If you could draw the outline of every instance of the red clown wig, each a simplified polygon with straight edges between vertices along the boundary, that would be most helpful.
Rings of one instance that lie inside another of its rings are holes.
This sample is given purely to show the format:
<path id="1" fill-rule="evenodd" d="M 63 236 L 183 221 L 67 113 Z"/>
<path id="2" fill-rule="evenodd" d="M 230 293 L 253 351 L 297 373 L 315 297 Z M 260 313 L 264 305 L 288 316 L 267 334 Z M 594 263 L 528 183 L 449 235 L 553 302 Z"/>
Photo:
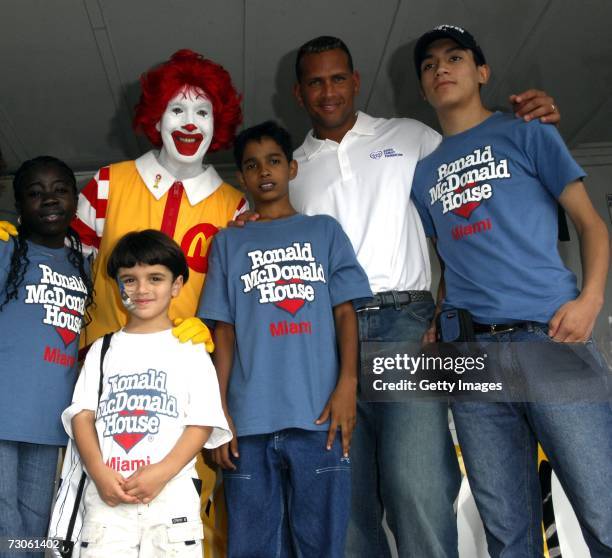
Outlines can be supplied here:
<path id="1" fill-rule="evenodd" d="M 236 129 L 243 119 L 240 104 L 241 98 L 232 84 L 229 73 L 221 66 L 188 49 L 183 49 L 174 53 L 168 61 L 152 69 L 141 76 L 140 80 L 142 92 L 139 102 L 136 107 L 133 125 L 135 130 L 142 130 L 154 146 L 161 147 L 162 141 L 160 133 L 156 128 L 169 101 L 186 85 L 203 90 L 213 105 L 214 132 L 209 151 L 212 152 L 230 147 L 233 141 Z"/>

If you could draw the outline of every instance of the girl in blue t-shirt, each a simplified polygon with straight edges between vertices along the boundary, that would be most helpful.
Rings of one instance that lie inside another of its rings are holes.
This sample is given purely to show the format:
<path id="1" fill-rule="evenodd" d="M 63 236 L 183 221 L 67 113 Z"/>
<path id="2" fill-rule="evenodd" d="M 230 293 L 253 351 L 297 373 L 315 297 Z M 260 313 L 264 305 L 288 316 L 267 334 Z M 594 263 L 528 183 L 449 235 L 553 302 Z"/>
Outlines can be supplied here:
<path id="1" fill-rule="evenodd" d="M 77 209 L 77 191 L 74 173 L 65 163 L 53 157 L 43 156 L 25 162 L 16 172 L 13 184 L 18 219 L 17 236 L 0 244 L 0 540 L 25 538 L 44 537 L 46 533 L 57 465 L 58 447 L 67 443 L 60 421 L 61 411 L 69 404 L 76 377 L 78 338 L 82 322 L 92 298 L 92 288 L 87 265 L 81 252 L 81 243 L 77 233 L 69 227 Z"/>

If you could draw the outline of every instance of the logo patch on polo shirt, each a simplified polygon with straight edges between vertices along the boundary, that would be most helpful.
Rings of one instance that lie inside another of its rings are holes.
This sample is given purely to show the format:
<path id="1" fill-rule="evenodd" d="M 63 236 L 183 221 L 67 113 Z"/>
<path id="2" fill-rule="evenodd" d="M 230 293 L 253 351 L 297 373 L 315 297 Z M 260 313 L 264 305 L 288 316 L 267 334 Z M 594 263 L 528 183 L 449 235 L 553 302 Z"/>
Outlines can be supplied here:
<path id="1" fill-rule="evenodd" d="M 383 158 L 399 157 L 403 156 L 403 153 L 398 152 L 393 148 L 386 148 L 386 149 L 374 151 L 369 154 L 369 158 L 376 160 Z"/>

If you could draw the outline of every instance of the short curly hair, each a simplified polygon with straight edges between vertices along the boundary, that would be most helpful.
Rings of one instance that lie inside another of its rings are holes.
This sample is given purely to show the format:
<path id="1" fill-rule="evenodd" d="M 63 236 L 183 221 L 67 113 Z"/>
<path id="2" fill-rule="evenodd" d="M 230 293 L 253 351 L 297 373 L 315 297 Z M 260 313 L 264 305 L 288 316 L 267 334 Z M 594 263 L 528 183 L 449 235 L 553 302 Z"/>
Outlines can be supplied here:
<path id="1" fill-rule="evenodd" d="M 174 53 L 169 60 L 143 74 L 140 79 L 142 92 L 139 102 L 136 106 L 133 124 L 135 130 L 142 130 L 155 147 L 161 147 L 162 143 L 161 135 L 156 126 L 163 114 L 169 101 L 185 86 L 200 89 L 205 93 L 213 105 L 214 128 L 213 138 L 209 150 L 211 152 L 229 148 L 234 140 L 236 129 L 242 121 L 241 98 L 232 84 L 230 74 L 221 66 L 188 49 L 183 49 Z"/>

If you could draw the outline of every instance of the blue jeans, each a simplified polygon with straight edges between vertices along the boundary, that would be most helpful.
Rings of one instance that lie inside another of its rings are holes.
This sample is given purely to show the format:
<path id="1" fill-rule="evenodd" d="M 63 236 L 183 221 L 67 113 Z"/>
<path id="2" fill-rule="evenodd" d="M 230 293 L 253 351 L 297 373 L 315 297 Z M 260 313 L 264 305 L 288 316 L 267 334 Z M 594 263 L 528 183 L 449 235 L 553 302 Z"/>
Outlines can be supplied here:
<path id="1" fill-rule="evenodd" d="M 384 514 L 394 536 L 400 558 L 445 558 L 458 556 L 456 518 L 453 505 L 459 491 L 461 477 L 454 447 L 448 426 L 448 408 L 446 403 L 439 402 L 371 403 L 358 400 L 358 420 L 351 447 L 353 462 L 352 508 L 347 540 L 346 558 L 386 558 L 390 556 L 390 550 L 382 524 Z M 391 307 L 358 312 L 360 341 L 408 341 L 419 342 L 433 317 L 434 308 L 431 302 L 418 302 L 397 308 Z"/>
<path id="2" fill-rule="evenodd" d="M 489 552 L 492 557 L 517 558 L 541 557 L 544 551 L 541 528 L 542 508 L 537 467 L 537 442 L 541 444 L 576 513 L 592 557 L 612 557 L 612 408 L 609 401 L 598 402 L 554 403 L 548 402 L 508 403 L 470 402 L 452 404 L 452 410 L 471 488 L 485 528 Z M 540 354 L 520 342 L 545 343 L 546 354 L 555 349 L 543 326 L 493 336 L 488 334 L 477 335 L 478 341 L 504 344 L 497 347 L 495 361 L 489 366 L 505 366 L 507 371 L 525 374 L 526 379 L 542 371 L 543 362 Z M 586 346 L 593 357 L 603 364 L 601 357 L 590 341 Z"/>
<path id="3" fill-rule="evenodd" d="M 0 538 L 38 538 L 45 537 L 47 532 L 54 487 L 54 479 L 57 467 L 58 447 L 53 446 L 3 440 L 0 440 Z M 0 558 L 38 556 L 43 556 L 43 553 L 18 553 L 0 552 Z"/>
<path id="4" fill-rule="evenodd" d="M 237 470 L 223 472 L 224 487 L 228 514 L 228 558 L 276 558 L 294 556 L 301 558 L 343 558 L 350 504 L 351 460 L 343 457 L 339 434 L 331 450 L 326 450 L 327 431 L 308 431 L 300 429 L 288 429 L 271 434 L 238 437 L 239 459 L 233 459 Z"/>

